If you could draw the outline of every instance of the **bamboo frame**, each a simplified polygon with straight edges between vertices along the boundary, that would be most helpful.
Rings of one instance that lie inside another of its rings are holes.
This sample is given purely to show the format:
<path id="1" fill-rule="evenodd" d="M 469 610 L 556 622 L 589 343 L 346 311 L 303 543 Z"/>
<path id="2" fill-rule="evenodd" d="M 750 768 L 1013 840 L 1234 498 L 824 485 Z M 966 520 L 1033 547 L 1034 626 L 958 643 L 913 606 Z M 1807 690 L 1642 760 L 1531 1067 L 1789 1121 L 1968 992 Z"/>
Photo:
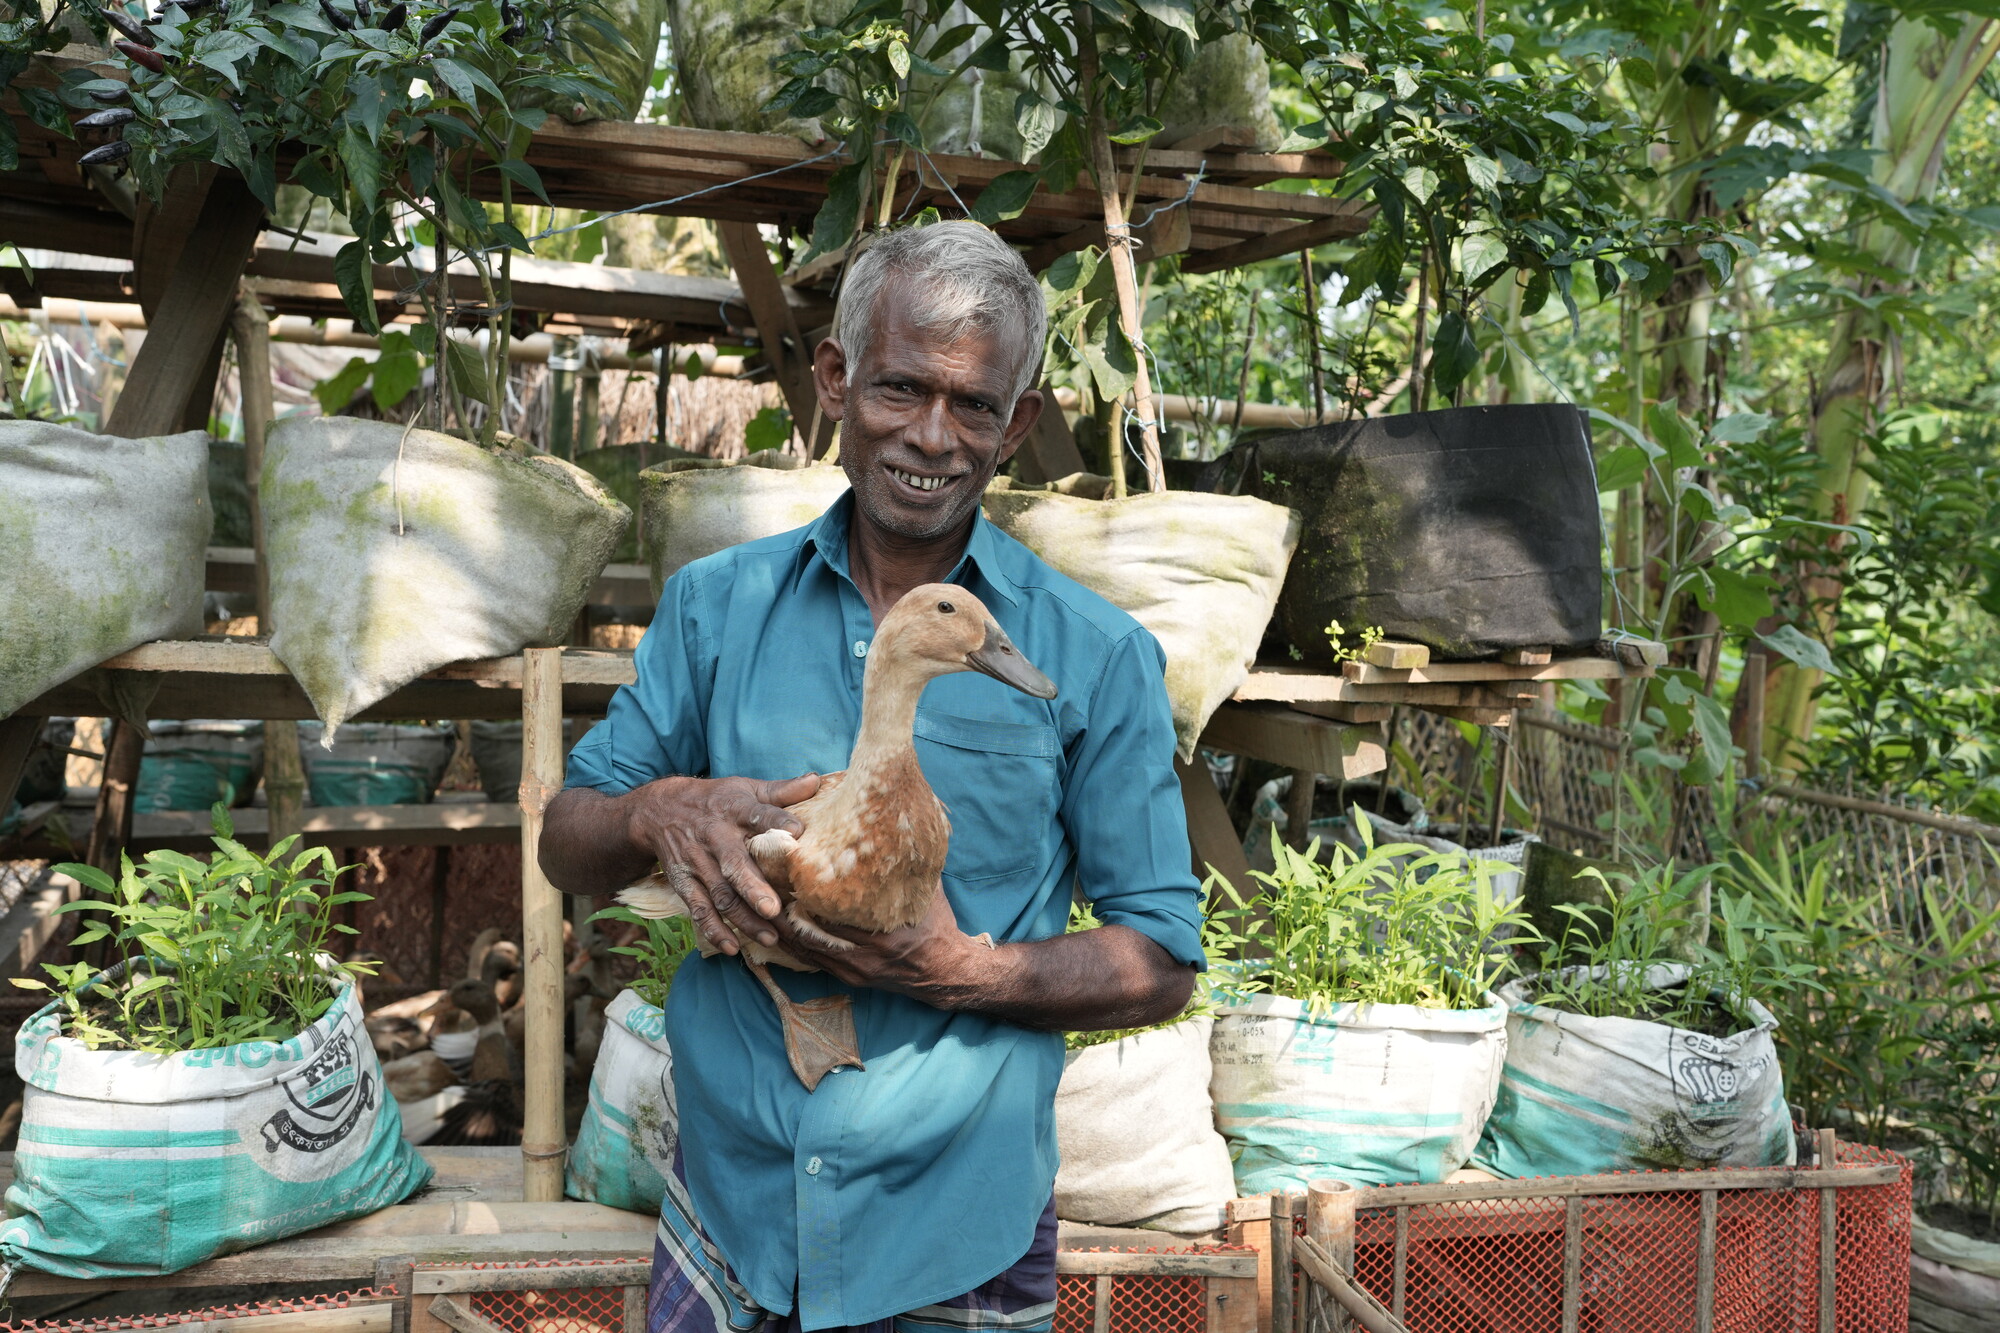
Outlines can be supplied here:
<path id="1" fill-rule="evenodd" d="M 538 854 L 546 806 L 562 785 L 564 752 L 561 702 L 564 649 L 528 648 L 522 655 L 523 760 L 520 786 L 522 867 L 523 973 L 525 995 L 524 1112 L 521 1149 L 524 1160 L 524 1199 L 529 1202 L 557 1202 L 563 1196 L 563 1170 L 567 1147 L 563 1113 L 563 899 L 541 869 Z"/>

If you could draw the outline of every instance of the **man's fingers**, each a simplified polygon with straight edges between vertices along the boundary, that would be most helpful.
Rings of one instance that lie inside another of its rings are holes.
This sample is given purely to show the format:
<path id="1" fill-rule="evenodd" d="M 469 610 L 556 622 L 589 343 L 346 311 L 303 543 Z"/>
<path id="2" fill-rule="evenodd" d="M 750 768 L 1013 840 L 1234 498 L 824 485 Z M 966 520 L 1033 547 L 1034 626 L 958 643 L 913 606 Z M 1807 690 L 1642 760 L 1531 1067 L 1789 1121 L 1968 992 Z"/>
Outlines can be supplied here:
<path id="1" fill-rule="evenodd" d="M 671 885 L 687 906 L 690 919 L 698 934 L 726 954 L 736 954 L 740 947 L 738 939 L 718 915 L 708 893 L 685 864 L 676 861 L 667 863 L 665 868 Z"/>
<path id="2" fill-rule="evenodd" d="M 803 832 L 803 826 L 797 819 L 785 812 L 783 808 L 807 800 L 817 792 L 820 784 L 820 775 L 810 773 L 788 780 L 760 780 L 751 782 L 752 795 L 764 806 L 776 809 L 761 809 L 755 812 L 758 827 L 777 829 L 796 835 Z"/>
<path id="3" fill-rule="evenodd" d="M 737 895 L 766 919 L 778 917 L 782 907 L 779 897 L 762 875 L 759 869 L 743 847 L 726 845 L 715 850 L 720 870 Z"/>
<path id="4" fill-rule="evenodd" d="M 775 944 L 777 937 L 771 930 L 767 919 L 747 902 L 718 863 L 718 856 L 727 857 L 729 853 L 726 846 L 721 853 L 706 847 L 691 849 L 691 869 L 705 886 L 718 912 L 741 939 L 754 939 L 767 946 Z M 738 857 L 743 855 L 739 844 L 735 852 Z"/>

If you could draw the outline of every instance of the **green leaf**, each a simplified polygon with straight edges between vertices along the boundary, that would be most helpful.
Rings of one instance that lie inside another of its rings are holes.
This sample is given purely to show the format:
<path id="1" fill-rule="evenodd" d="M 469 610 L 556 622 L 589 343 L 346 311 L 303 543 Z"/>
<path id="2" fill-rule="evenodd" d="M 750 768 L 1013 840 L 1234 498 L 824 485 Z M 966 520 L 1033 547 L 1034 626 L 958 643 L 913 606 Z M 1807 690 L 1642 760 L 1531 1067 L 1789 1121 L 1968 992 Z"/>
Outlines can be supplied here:
<path id="1" fill-rule="evenodd" d="M 1730 443 L 1747 443 L 1755 441 L 1774 423 L 1774 418 L 1763 413 L 1743 412 L 1728 415 L 1717 420 L 1709 433 L 1714 440 Z"/>
<path id="2" fill-rule="evenodd" d="M 1413 166 L 1403 172 L 1400 179 L 1404 189 L 1420 204 L 1427 203 L 1439 184 L 1439 179 L 1435 171 L 1426 166 Z"/>
<path id="3" fill-rule="evenodd" d="M 242 121 L 235 111 L 225 102 L 218 99 L 208 99 L 203 120 L 216 136 L 216 159 L 222 163 L 246 171 L 250 165 L 250 146 Z"/>
<path id="4" fill-rule="evenodd" d="M 447 337 L 444 341 L 444 360 L 451 383 L 469 399 L 492 406 L 493 391 L 489 379 L 485 360 L 476 346 L 465 340 Z"/>
<path id="5" fill-rule="evenodd" d="M 745 447 L 747 452 L 754 453 L 782 448 L 793 435 L 793 421 L 790 413 L 786 408 L 773 406 L 762 408 L 745 426 Z"/>
<path id="6" fill-rule="evenodd" d="M 1326 145 L 1330 137 L 1330 131 L 1325 121 L 1321 120 L 1300 126 L 1288 132 L 1275 151 L 1281 153 L 1295 153 L 1312 151 Z"/>
<path id="7" fill-rule="evenodd" d="M 1647 409 L 1647 426 L 1653 438 L 1661 448 L 1668 466 L 1676 468 L 1701 466 L 1704 460 L 1688 421 L 1671 404 L 1654 404 Z"/>
<path id="8" fill-rule="evenodd" d="M 1731 246 L 1718 242 L 1708 242 L 1697 246 L 1697 253 L 1707 266 L 1712 283 L 1719 287 L 1727 284 L 1733 275 L 1736 252 Z"/>
<path id="9" fill-rule="evenodd" d="M 1192 41 L 1198 41 L 1200 36 L 1193 7 L 1185 0 L 1133 0 L 1138 8 L 1154 21 L 1184 33 Z"/>
<path id="10" fill-rule="evenodd" d="M 528 162 L 518 159 L 504 159 L 494 164 L 500 172 L 511 180 L 527 189 L 547 205 L 549 200 L 538 172 Z"/>
<path id="11" fill-rule="evenodd" d="M 1784 625 L 1770 633 L 1756 636 L 1765 646 L 1803 668 L 1820 671 L 1829 675 L 1842 674 L 1833 662 L 1825 645 L 1806 635 L 1794 625 Z"/>
<path id="12" fill-rule="evenodd" d="M 370 74 L 361 73 L 350 78 L 347 85 L 348 116 L 363 126 L 372 142 L 379 143 L 391 106 L 389 90 Z"/>
<path id="13" fill-rule="evenodd" d="M 1492 269 L 1505 263 L 1508 256 L 1508 249 L 1504 240 L 1489 231 L 1465 236 L 1460 243 L 1459 272 L 1466 286 L 1476 286 L 1478 280 Z"/>
<path id="14" fill-rule="evenodd" d="M 884 118 L 883 127 L 888 137 L 899 141 L 920 152 L 925 149 L 924 136 L 916 121 L 904 111 L 892 111 Z"/>
<path id="15" fill-rule="evenodd" d="M 1480 365 L 1479 349 L 1463 314 L 1456 310 L 1449 310 L 1440 318 L 1432 344 L 1431 371 L 1434 385 L 1440 393 L 1450 394 Z"/>
<path id="16" fill-rule="evenodd" d="M 332 265 L 336 283 L 350 313 L 358 324 L 371 334 L 379 332 L 380 327 L 373 298 L 373 275 L 365 240 L 347 242 L 336 254 Z"/>
<path id="17" fill-rule="evenodd" d="M 1727 710 L 1713 696 L 1697 692 L 1692 697 L 1693 730 L 1699 737 L 1704 751 L 1715 769 L 1719 770 L 1723 762 L 1734 753 Z"/>
<path id="18" fill-rule="evenodd" d="M 997 32 L 976 49 L 969 58 L 970 67 L 990 72 L 1007 73 L 1010 69 L 1010 54 L 1008 42 L 1003 34 Z"/>
<path id="19" fill-rule="evenodd" d="M 1597 468 L 1597 486 L 1600 493 L 1616 492 L 1640 483 L 1645 477 L 1648 462 L 1646 454 L 1635 444 L 1625 444 L 1609 449 L 1599 461 Z"/>
<path id="20" fill-rule="evenodd" d="M 1015 124 L 1022 143 L 1022 152 L 1024 160 L 1033 158 L 1042 152 L 1060 125 L 1061 113 L 1053 106 L 1032 92 L 1025 92 L 1016 97 Z"/>
<path id="21" fill-rule="evenodd" d="M 1017 217 L 1024 211 L 1040 181 L 1039 172 L 1032 170 L 1017 170 L 1004 173 L 994 179 L 977 197 L 970 214 L 972 219 L 989 226 Z"/>
<path id="22" fill-rule="evenodd" d="M 1136 380 L 1137 358 L 1133 347 L 1117 320 L 1107 320 L 1100 335 L 1081 343 L 1078 349 L 1091 371 L 1099 396 L 1107 400 L 1119 399 L 1129 392 Z"/>
<path id="23" fill-rule="evenodd" d="M 412 351 L 391 352 L 384 350 L 375 361 L 371 390 L 376 406 L 386 413 L 397 407 L 420 382 L 422 375 L 420 358 Z"/>
<path id="24" fill-rule="evenodd" d="M 350 127 L 341 133 L 338 145 L 339 156 L 348 173 L 350 183 L 359 199 L 363 212 L 372 211 L 380 192 L 383 161 L 380 151 L 362 134 Z"/>
<path id="25" fill-rule="evenodd" d="M 815 219 L 811 244 L 801 263 L 838 249 L 853 235 L 858 219 L 863 174 L 869 169 L 867 163 L 852 163 L 836 170 L 829 179 L 827 197 Z"/>
<path id="26" fill-rule="evenodd" d="M 911 63 L 909 50 L 903 41 L 897 40 L 889 43 L 886 53 L 889 64 L 899 79 L 905 79 L 909 77 Z"/>
<path id="27" fill-rule="evenodd" d="M 1774 584 L 1767 576 L 1743 573 L 1725 568 L 1715 568 L 1708 571 L 1709 586 L 1696 588 L 1697 601 L 1704 609 L 1715 613 L 1722 625 L 1731 629 L 1751 630 L 1763 618 L 1772 614 L 1773 605 L 1769 590 Z"/>
<path id="28" fill-rule="evenodd" d="M 1467 151 L 1463 158 L 1469 181 L 1480 190 L 1488 191 L 1497 190 L 1501 176 L 1500 164 L 1476 151 Z"/>
<path id="29" fill-rule="evenodd" d="M 1086 288 L 1097 271 L 1098 254 L 1093 248 L 1063 254 L 1051 264 L 1042 276 L 1043 282 L 1057 293 L 1065 294 Z"/>
<path id="30" fill-rule="evenodd" d="M 1107 135 L 1112 142 L 1124 145 L 1131 145 L 1145 142 L 1160 133 L 1164 128 L 1164 123 L 1151 115 L 1136 114 L 1127 117 Z"/>

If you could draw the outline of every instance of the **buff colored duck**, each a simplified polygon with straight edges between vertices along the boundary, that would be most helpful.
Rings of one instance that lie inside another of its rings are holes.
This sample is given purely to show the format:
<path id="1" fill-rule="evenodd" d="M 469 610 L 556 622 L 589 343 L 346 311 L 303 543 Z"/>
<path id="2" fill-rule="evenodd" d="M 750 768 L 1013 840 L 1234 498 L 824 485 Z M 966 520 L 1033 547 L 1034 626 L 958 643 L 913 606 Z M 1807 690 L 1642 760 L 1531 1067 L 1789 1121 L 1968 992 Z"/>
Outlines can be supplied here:
<path id="1" fill-rule="evenodd" d="M 861 725 L 846 770 L 824 776 L 814 796 L 788 809 L 805 828 L 800 836 L 769 830 L 749 840 L 751 855 L 786 902 L 786 918 L 798 935 L 826 951 L 850 948 L 852 944 L 820 928 L 822 924 L 885 933 L 921 922 L 939 887 L 951 832 L 947 813 L 925 779 L 916 755 L 913 733 L 918 700 L 930 680 L 963 671 L 979 671 L 1036 698 L 1055 698 L 1056 686 L 1018 651 L 979 599 L 955 584 L 927 584 L 911 590 L 881 619 L 864 672 Z M 791 1067 L 809 1091 L 834 1067 L 863 1067 L 849 999 L 841 995 L 796 1003 L 770 979 L 768 963 L 801 971 L 819 970 L 780 948 L 744 940 L 742 958 L 778 1006 Z M 686 913 L 666 873 L 657 873 L 622 890 L 617 898 L 640 915 L 661 919 Z"/>

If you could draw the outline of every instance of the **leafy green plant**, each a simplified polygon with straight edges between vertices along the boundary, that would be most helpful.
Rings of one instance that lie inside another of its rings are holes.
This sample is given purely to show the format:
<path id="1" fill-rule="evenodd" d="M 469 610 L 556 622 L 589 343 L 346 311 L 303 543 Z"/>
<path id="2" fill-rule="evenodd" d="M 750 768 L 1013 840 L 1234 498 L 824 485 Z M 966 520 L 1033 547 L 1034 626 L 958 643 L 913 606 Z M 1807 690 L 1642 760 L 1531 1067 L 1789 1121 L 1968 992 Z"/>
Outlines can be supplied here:
<path id="1" fill-rule="evenodd" d="M 1187 1006 L 1173 1017 L 1151 1025 L 1135 1028 L 1064 1032 L 1066 1049 L 1073 1051 L 1111 1043 L 1129 1037 L 1170 1027 L 1190 1018 L 1212 1014 L 1217 1007 L 1213 997 L 1211 979 L 1214 969 L 1224 961 L 1217 946 L 1222 939 L 1211 922 L 1204 922 L 1204 945 L 1207 950 L 1209 971 L 1199 977 Z M 1076 933 L 1099 928 L 1102 924 L 1088 902 L 1073 902 L 1066 933 Z"/>
<path id="2" fill-rule="evenodd" d="M 1459 852 L 1435 852 L 1414 844 L 1378 844 L 1366 813 L 1357 811 L 1356 828 L 1362 847 L 1332 843 L 1323 861 L 1317 839 L 1303 851 L 1286 846 L 1273 830 L 1274 870 L 1251 873 L 1265 893 L 1212 914 L 1240 962 L 1231 988 L 1301 1000 L 1315 1016 L 1343 1004 L 1399 1004 L 1446 1009 L 1485 1008 L 1491 988 L 1512 965 L 1503 938 L 1533 938 L 1533 929 L 1518 900 L 1499 901 L 1492 887 L 1492 874 L 1506 868 Z M 1227 885 L 1212 877 L 1211 889 Z"/>
<path id="3" fill-rule="evenodd" d="M 638 960 L 641 969 L 629 986 L 647 1003 L 663 1009 L 676 971 L 698 945 L 692 923 L 683 916 L 661 920 L 642 917 L 622 904 L 615 904 L 591 915 L 590 922 L 612 922 L 641 927 L 628 944 L 611 946 L 612 952 Z"/>
<path id="4" fill-rule="evenodd" d="M 128 102 L 130 117 L 85 161 L 128 161 L 136 183 L 158 200 L 176 165 L 210 163 L 236 168 L 265 208 L 276 210 L 281 155 L 290 166 L 285 178 L 329 203 L 356 236 L 333 257 L 334 278 L 358 326 L 377 333 L 373 265 L 400 265 L 408 277 L 405 298 L 421 302 L 427 319 L 407 336 L 415 351 L 441 357 L 440 387 L 462 430 L 472 430 L 468 402 L 494 406 L 509 363 L 511 254 L 532 249 L 514 219 L 516 187 L 548 203 L 539 175 L 524 157 L 529 138 L 555 107 L 587 106 L 608 93 L 608 83 L 574 56 L 563 38 L 583 26 L 615 46 L 624 40 L 596 11 L 597 0 L 403 0 L 377 8 L 367 0 L 251 5 L 245 0 L 167 4 L 150 23 L 123 16 L 121 52 L 132 66 L 129 84 L 76 70 L 64 78 L 63 98 L 75 107 Z M 462 260 L 480 284 L 480 301 L 460 305 L 438 275 Z M 438 331 L 473 323 L 486 327 L 483 344 L 439 337 Z M 477 427 L 482 443 L 494 443 L 499 415 L 489 409 Z M 498 196 L 497 217 L 479 200 Z"/>
<path id="5" fill-rule="evenodd" d="M 1946 1015 L 1920 1032 L 1927 1054 L 1923 1071 L 1927 1093 L 1918 1104 L 1919 1126 L 1934 1136 L 1921 1153 L 1934 1159 L 1930 1165 L 1949 1177 L 1958 1200 L 1980 1217 L 1989 1233 L 2000 1233 L 2000 1024 L 1994 1021 L 1989 1013 L 1954 1012 Z M 1979 996 L 1977 1003 L 1990 1007 L 2000 995 Z"/>
<path id="6" fill-rule="evenodd" d="M 112 1047 L 159 1054 L 293 1038 L 324 1015 L 347 977 L 371 972 L 367 964 L 335 964 L 325 951 L 334 935 L 356 933 L 333 919 L 334 908 L 370 898 L 364 893 L 333 890 L 343 870 L 323 846 L 292 854 L 298 837 L 288 837 L 262 856 L 235 841 L 228 813 L 220 803 L 212 809 L 215 851 L 206 863 L 176 851 L 152 851 L 138 867 L 124 857 L 119 880 L 92 866 L 68 863 L 55 867 L 98 896 L 69 903 L 60 911 L 99 914 L 77 933 L 74 947 L 108 941 L 121 962 L 107 973 L 81 962 L 68 967 L 43 965 L 56 983 L 13 977 L 16 987 L 52 993 L 61 1006 L 65 1033 L 93 1049 Z"/>
<path id="7" fill-rule="evenodd" d="M 1628 874 L 1587 867 L 1577 878 L 1594 880 L 1596 902 L 1559 903 L 1556 909 L 1568 919 L 1559 939 L 1543 953 L 1531 990 L 1538 1003 L 1588 1016 L 1644 1019 L 1723 1037 L 1748 1022 L 1749 1000 L 1765 1002 L 1813 983 L 1813 966 L 1792 953 L 1801 937 L 1786 924 L 1763 915 L 1756 894 L 1713 885 L 1718 867 L 1711 863 L 1684 869 L 1662 862 Z M 1666 982 L 1655 969 L 1678 964 L 1686 972 Z"/>

